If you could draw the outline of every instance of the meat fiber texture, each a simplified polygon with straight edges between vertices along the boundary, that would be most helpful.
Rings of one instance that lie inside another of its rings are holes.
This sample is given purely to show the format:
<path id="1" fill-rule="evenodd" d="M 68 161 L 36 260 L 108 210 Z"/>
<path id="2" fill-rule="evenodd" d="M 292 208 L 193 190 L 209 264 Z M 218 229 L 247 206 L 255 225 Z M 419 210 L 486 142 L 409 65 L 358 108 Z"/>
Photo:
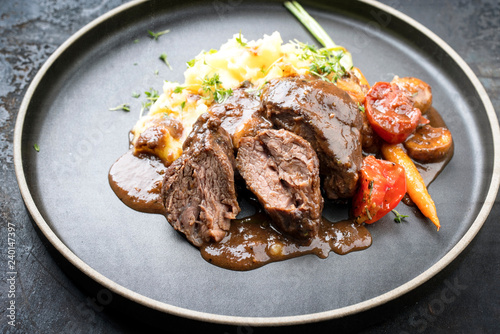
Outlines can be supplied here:
<path id="1" fill-rule="evenodd" d="M 222 103 L 213 104 L 209 110 L 210 115 L 221 120 L 221 125 L 229 134 L 232 138 L 234 148 L 238 149 L 240 139 L 247 136 L 255 136 L 261 130 L 273 127 L 271 122 L 264 118 L 261 113 L 261 103 L 259 98 L 255 95 L 247 92 L 246 88 L 242 87 L 234 90 L 232 95 Z"/>
<path id="2" fill-rule="evenodd" d="M 291 131 L 307 140 L 317 153 L 320 163 L 320 173 L 323 178 L 323 187 L 328 198 L 335 199 L 352 197 L 355 192 L 362 160 L 361 134 L 362 118 L 357 106 L 347 93 L 331 83 L 310 77 L 296 76 L 271 80 L 269 84 L 264 88 L 261 98 L 267 117 L 271 120 L 275 127 Z"/>
<path id="3" fill-rule="evenodd" d="M 298 239 L 306 239 L 318 234 L 323 204 L 323 199 L 321 195 L 318 159 L 310 144 L 302 138 L 286 130 L 263 130 L 254 137 L 246 137 L 241 139 L 237 157 L 237 168 L 244 179 L 248 188 L 255 194 L 279 230 Z"/>
<path id="4" fill-rule="evenodd" d="M 203 114 L 195 124 L 193 130 L 185 141 L 183 154 L 168 167 L 164 176 L 162 192 L 164 201 L 165 215 L 170 224 L 177 230 L 185 234 L 186 238 L 193 244 L 198 247 L 207 242 L 217 242 L 223 239 L 230 227 L 231 220 L 235 218 L 240 211 L 237 199 L 234 181 L 234 171 L 235 163 L 231 139 L 227 132 L 221 127 L 219 119 L 211 119 L 208 114 Z"/>

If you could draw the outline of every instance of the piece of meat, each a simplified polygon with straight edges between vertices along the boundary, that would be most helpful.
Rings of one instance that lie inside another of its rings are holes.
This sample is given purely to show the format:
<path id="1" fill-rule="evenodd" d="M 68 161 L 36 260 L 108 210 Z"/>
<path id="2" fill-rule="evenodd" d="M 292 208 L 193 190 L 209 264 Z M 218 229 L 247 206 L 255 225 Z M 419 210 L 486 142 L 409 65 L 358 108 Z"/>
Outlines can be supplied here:
<path id="1" fill-rule="evenodd" d="M 333 84 L 322 80 L 298 76 L 271 80 L 269 84 L 265 87 L 261 96 L 263 105 L 266 110 L 266 115 L 273 123 L 275 127 L 289 130 L 309 141 L 317 154 L 320 162 L 320 173 L 323 178 L 323 187 L 328 198 L 334 199 L 352 197 L 356 188 L 362 160 L 362 151 L 360 130 L 362 126 L 362 121 L 359 109 L 346 92 L 340 89 Z"/>
<path id="2" fill-rule="evenodd" d="M 238 148 L 240 139 L 246 136 L 252 136 L 256 135 L 258 131 L 265 129 L 272 128 L 271 122 L 264 118 L 261 114 L 261 104 L 260 99 L 253 94 L 249 93 L 243 87 L 233 90 L 233 94 L 222 103 L 212 105 L 208 112 L 221 120 L 221 126 L 228 132 L 232 139 L 234 148 Z"/>
<path id="3" fill-rule="evenodd" d="M 317 235 L 323 207 L 323 199 L 321 195 L 319 172 L 319 161 L 310 144 L 302 138 L 286 130 L 262 130 L 257 136 L 242 138 L 236 161 L 238 170 L 246 182 L 247 187 L 255 194 L 279 230 L 298 239 L 305 239 Z"/>
<path id="4" fill-rule="evenodd" d="M 361 112 L 362 121 L 361 136 L 362 150 L 367 153 L 375 154 L 379 153 L 381 144 L 383 143 L 383 139 L 374 131 L 369 122 L 367 117 L 366 112 Z"/>
<path id="5" fill-rule="evenodd" d="M 235 218 L 240 211 L 237 199 L 234 181 L 235 160 L 230 136 L 220 125 L 220 120 L 211 117 L 205 112 L 195 124 L 192 131 L 184 143 L 182 155 L 167 168 L 163 181 L 162 193 L 166 219 L 175 229 L 185 234 L 186 238 L 196 246 L 200 246 L 204 243 L 222 240 L 230 226 L 231 219 Z"/>

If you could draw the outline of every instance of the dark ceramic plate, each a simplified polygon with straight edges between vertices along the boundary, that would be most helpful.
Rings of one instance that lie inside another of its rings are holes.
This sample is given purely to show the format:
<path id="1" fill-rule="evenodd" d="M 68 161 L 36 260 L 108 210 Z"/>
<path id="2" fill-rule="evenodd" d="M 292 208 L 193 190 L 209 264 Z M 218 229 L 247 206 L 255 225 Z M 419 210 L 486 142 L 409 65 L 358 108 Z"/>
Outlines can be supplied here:
<path id="1" fill-rule="evenodd" d="M 114 161 L 128 149 L 128 132 L 138 119 L 142 98 L 134 99 L 132 93 L 161 88 L 163 79 L 182 82 L 185 62 L 203 50 L 217 48 L 240 29 L 247 39 L 257 39 L 278 30 L 284 41 L 295 39 L 314 44 L 313 38 L 279 2 L 221 1 L 212 2 L 174 1 L 140 1 L 126 4 L 90 23 L 61 46 L 44 65 L 29 88 L 20 110 L 15 133 L 15 165 L 21 191 L 31 216 L 49 241 L 78 269 L 113 292 L 152 309 L 200 320 L 237 324 L 288 324 L 315 321 L 356 313 L 396 298 L 423 283 L 450 263 L 474 237 L 487 217 L 498 189 L 498 124 L 491 103 L 477 79 L 460 57 L 436 36 L 416 22 L 396 11 L 378 3 L 348 1 L 305 3 L 306 8 L 339 44 L 350 50 L 356 63 L 371 83 L 390 80 L 394 75 L 419 77 L 433 86 L 435 108 L 442 114 L 455 138 L 455 156 L 430 189 L 441 218 L 442 230 L 438 231 L 414 209 L 401 204 L 397 210 L 410 216 L 404 223 L 395 224 L 390 216 L 369 227 L 374 241 L 370 249 L 341 256 L 332 254 L 325 260 L 312 255 L 271 264 L 249 272 L 230 271 L 211 265 L 202 259 L 198 251 L 175 232 L 162 216 L 140 213 L 127 208 L 110 189 L 106 175 Z M 148 36 L 147 30 L 159 31 L 172 30 L 155 41 Z M 108 110 L 121 103 L 131 103 L 131 112 Z M 174 70 L 170 70 L 158 57 L 165 52 Z M 334 207 L 327 207 L 327 214 L 336 215 Z"/>

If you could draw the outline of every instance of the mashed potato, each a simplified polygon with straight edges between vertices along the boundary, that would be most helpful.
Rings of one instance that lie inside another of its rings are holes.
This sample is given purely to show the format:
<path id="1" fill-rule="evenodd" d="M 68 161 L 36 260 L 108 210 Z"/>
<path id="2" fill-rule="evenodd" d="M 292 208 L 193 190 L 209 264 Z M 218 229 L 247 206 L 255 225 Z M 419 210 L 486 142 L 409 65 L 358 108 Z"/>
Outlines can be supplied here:
<path id="1" fill-rule="evenodd" d="M 164 163 L 169 164 L 180 156 L 182 152 L 182 144 L 191 130 L 194 123 L 201 114 L 207 111 L 209 106 L 217 99 L 215 91 L 230 94 L 231 90 L 241 86 L 242 82 L 250 83 L 252 89 L 258 90 L 268 81 L 272 79 L 295 74 L 304 74 L 308 72 L 310 63 L 306 60 L 301 59 L 302 48 L 296 43 L 288 43 L 284 44 L 279 33 L 275 32 L 255 41 L 248 41 L 240 34 L 236 34 L 217 50 L 203 51 L 187 63 L 188 67 L 184 74 L 185 82 L 181 84 L 165 81 L 163 88 L 163 92 L 150 108 L 149 113 L 140 119 L 132 130 L 134 137 L 132 142 L 136 154 L 143 152 L 154 154 L 162 159 Z"/>

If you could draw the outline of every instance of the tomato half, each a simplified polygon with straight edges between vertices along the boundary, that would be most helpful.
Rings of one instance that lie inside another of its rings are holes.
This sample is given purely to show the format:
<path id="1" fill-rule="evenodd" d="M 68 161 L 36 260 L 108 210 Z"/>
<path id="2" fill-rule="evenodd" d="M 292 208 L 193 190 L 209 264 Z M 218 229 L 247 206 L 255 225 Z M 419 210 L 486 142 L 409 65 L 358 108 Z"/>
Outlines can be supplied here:
<path id="1" fill-rule="evenodd" d="M 415 108 L 407 93 L 399 88 L 396 84 L 392 84 L 387 82 L 379 82 L 372 86 L 365 98 L 365 109 L 368 120 L 375 132 L 383 139 L 387 142 L 392 144 L 401 143 L 412 133 L 414 132 L 419 122 L 421 115 L 421 111 L 417 108 Z"/>
<path id="2" fill-rule="evenodd" d="M 403 167 L 398 164 L 383 160 L 377 159 L 372 156 L 368 156 L 364 158 L 360 173 L 360 184 L 353 198 L 353 214 L 357 222 L 370 224 L 380 219 L 396 207 L 406 193 L 406 182 L 405 173 Z"/>

